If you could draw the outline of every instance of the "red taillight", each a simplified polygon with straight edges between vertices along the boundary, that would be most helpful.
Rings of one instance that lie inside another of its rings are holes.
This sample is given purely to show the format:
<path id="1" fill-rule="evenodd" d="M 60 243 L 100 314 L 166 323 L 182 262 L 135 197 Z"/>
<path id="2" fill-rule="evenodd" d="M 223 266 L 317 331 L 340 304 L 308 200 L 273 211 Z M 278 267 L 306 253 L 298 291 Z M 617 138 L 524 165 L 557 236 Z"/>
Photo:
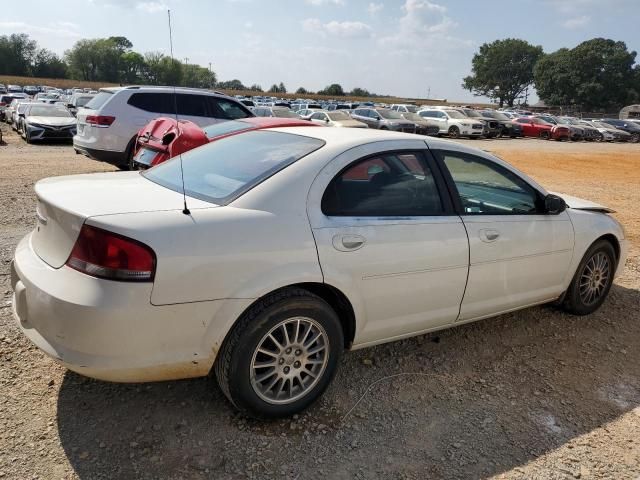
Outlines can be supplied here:
<path id="1" fill-rule="evenodd" d="M 111 116 L 95 115 L 88 115 L 85 120 L 87 124 L 89 124 L 100 127 L 108 127 L 115 121 L 116 117 Z"/>
<path id="2" fill-rule="evenodd" d="M 92 276 L 111 280 L 128 281 L 152 281 L 154 276 L 156 260 L 155 254 L 151 248 L 135 240 L 104 230 L 84 224 L 82 228 L 67 262 L 67 266 Z"/>
<path id="3" fill-rule="evenodd" d="M 4 102 L 0 102 L 0 107 L 3 107 L 7 105 L 8 104 Z"/>

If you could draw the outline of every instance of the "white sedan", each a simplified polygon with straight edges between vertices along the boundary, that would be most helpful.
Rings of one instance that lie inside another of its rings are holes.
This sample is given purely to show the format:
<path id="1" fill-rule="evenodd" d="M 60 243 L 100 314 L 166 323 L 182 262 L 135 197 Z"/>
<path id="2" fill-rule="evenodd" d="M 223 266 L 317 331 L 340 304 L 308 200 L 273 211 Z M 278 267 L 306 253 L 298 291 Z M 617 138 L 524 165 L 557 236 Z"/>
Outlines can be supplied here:
<path id="1" fill-rule="evenodd" d="M 213 369 L 226 396 L 239 410 L 261 418 L 289 415 L 308 406 L 329 386 L 344 349 L 355 349 L 421 334 L 554 300 L 571 314 L 590 314 L 603 303 L 615 276 L 623 267 L 628 248 L 623 229 L 605 207 L 575 198 L 556 196 L 493 155 L 455 143 L 407 134 L 360 129 L 313 129 L 297 127 L 247 132 L 190 151 L 179 157 L 147 171 L 80 175 L 47 179 L 37 183 L 37 227 L 17 245 L 12 271 L 14 317 L 24 334 L 48 355 L 80 374 L 111 381 L 150 381 L 205 376 Z"/>

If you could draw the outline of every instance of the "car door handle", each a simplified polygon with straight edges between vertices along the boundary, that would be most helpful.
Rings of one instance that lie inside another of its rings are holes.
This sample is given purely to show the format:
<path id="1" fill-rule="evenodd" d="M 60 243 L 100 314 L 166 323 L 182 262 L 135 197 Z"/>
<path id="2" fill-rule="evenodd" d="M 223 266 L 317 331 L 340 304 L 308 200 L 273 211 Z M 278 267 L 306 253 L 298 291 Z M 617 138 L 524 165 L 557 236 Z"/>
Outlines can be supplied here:
<path id="1" fill-rule="evenodd" d="M 363 247 L 366 241 L 366 240 L 363 236 L 350 234 L 342 234 L 334 236 L 332 242 L 335 249 L 344 252 L 357 250 Z"/>
<path id="2" fill-rule="evenodd" d="M 479 232 L 479 236 L 482 241 L 488 243 L 496 241 L 499 237 L 500 236 L 500 232 L 494 229 L 481 229 Z"/>

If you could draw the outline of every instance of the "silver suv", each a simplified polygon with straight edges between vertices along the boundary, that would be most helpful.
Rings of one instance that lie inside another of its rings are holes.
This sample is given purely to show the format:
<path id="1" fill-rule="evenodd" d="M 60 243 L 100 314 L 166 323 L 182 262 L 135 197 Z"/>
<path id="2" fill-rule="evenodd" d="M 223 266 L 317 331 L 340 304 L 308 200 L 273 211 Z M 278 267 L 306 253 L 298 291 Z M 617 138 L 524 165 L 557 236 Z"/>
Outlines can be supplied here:
<path id="1" fill-rule="evenodd" d="M 232 120 L 255 116 L 248 108 L 235 99 L 220 93 L 206 90 L 174 87 L 130 86 L 128 87 L 104 88 L 82 108 L 77 111 L 77 133 L 72 140 L 76 153 L 81 153 L 93 159 L 110 163 L 122 169 L 130 168 L 138 131 L 152 120 L 162 116 L 176 116 L 176 106 L 179 119 L 191 121 L 201 126 L 205 126 L 225 120 Z"/>
<path id="2" fill-rule="evenodd" d="M 369 128 L 397 131 L 409 133 L 415 133 L 416 129 L 415 123 L 404 119 L 400 113 L 384 108 L 357 108 L 351 112 L 352 118 L 367 124 Z"/>

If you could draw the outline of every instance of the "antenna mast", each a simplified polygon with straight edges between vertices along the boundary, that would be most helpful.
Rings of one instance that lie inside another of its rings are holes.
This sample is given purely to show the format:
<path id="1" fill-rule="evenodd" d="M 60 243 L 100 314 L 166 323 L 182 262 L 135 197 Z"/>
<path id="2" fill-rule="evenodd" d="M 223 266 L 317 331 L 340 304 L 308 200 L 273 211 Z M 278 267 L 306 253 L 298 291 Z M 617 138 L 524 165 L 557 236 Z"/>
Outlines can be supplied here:
<path id="1" fill-rule="evenodd" d="M 186 197 L 186 191 L 184 179 L 184 174 L 182 154 L 180 152 L 179 157 L 180 169 L 183 194 L 183 209 L 182 213 L 186 215 L 190 215 L 190 211 L 187 206 Z M 175 83 L 173 86 L 174 110 L 176 123 L 176 127 L 178 135 L 180 135 L 180 130 L 178 114 L 177 96 Z M 174 61 L 173 49 L 172 35 L 171 16 L 170 9 L 167 9 L 168 17 L 169 36 L 170 44 L 170 53 L 173 67 L 175 60 Z"/>

